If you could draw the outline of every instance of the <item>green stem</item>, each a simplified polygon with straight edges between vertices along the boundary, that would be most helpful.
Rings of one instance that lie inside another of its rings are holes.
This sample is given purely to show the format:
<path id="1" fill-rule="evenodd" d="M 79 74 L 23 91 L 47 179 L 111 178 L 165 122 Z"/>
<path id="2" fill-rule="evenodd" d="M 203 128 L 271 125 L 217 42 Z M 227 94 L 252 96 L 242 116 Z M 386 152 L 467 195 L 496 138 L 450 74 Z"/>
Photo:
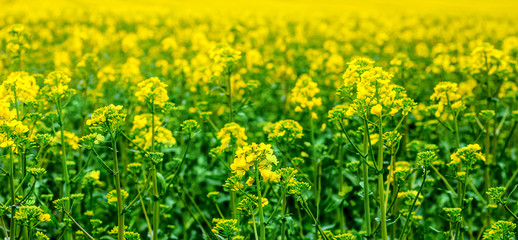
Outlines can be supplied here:
<path id="1" fill-rule="evenodd" d="M 111 133 L 112 137 L 113 159 L 114 157 L 114 170 L 116 174 L 115 179 L 116 183 L 117 199 L 117 207 L 118 229 L 118 240 L 124 240 L 124 225 L 123 204 L 124 206 L 121 190 L 120 176 L 118 164 L 117 151 L 117 145 L 116 143 L 117 139 L 114 133 Z"/>
<path id="2" fill-rule="evenodd" d="M 258 204 L 260 223 L 260 227 L 259 225 L 260 231 L 260 240 L 264 240 L 266 239 L 265 234 L 265 225 L 262 201 L 261 182 L 260 182 L 258 165 L 259 164 L 255 163 L 255 174 L 257 187 L 258 197 Z"/>
<path id="3" fill-rule="evenodd" d="M 504 207 L 506 210 L 506 211 L 510 213 L 515 220 L 518 220 L 518 217 L 515 213 L 510 210 L 506 203 L 500 202 Z"/>
<path id="4" fill-rule="evenodd" d="M 381 171 L 378 175 L 378 196 L 380 205 L 381 231 L 382 235 L 382 239 L 385 240 L 387 239 L 387 235 L 386 212 L 386 204 L 385 199 L 384 186 L 383 171 Z M 384 154 L 383 145 L 383 124 L 382 117 L 380 114 L 379 121 L 379 125 L 378 129 L 379 129 L 378 152 L 378 169 L 382 170 L 383 168 L 383 152 Z"/>
<path id="5" fill-rule="evenodd" d="M 158 198 L 159 198 L 157 182 L 157 168 L 156 164 L 152 163 L 153 164 L 152 171 L 153 192 L 154 198 L 153 205 L 152 203 L 153 209 L 153 221 L 152 225 L 153 233 L 152 238 L 153 240 L 157 240 L 158 238 L 158 233 L 160 218 L 159 213 L 160 215 L 160 206 Z M 151 142 L 151 152 L 155 152 L 155 109 L 154 100 L 152 100 L 151 105 L 151 113 L 152 117 L 151 122 L 152 128 L 151 132 L 152 137 Z"/>
<path id="6" fill-rule="evenodd" d="M 406 221 L 401 233 L 400 232 L 399 240 L 403 240 L 404 235 L 405 237 L 405 232 L 408 225 L 411 220 L 410 217 L 420 194 L 426 181 L 426 179 L 428 172 L 427 168 L 425 166 L 424 173 L 424 174 L 422 182 L 417 194 L 408 212 Z"/>
<path id="7" fill-rule="evenodd" d="M 64 121 L 62 103 L 60 98 L 56 102 L 59 120 L 60 129 L 61 153 L 61 159 L 63 175 L 63 194 L 65 198 L 69 198 L 70 196 L 70 185 L 69 187 L 70 182 L 68 170 L 66 151 L 66 146 L 64 134 Z M 72 233 L 66 230 L 65 237 L 66 240 L 71 240 L 72 238 Z M 68 209 L 70 208 L 70 200 L 66 200 L 65 203 L 65 208 Z"/>
<path id="8" fill-rule="evenodd" d="M 89 239 L 94 240 L 95 240 L 79 223 L 75 220 L 67 210 L 64 210 L 64 211 L 66 214 L 76 225 Z"/>
<path id="9" fill-rule="evenodd" d="M 341 137 L 338 143 L 338 150 L 339 168 L 338 166 L 339 174 L 339 188 L 338 195 L 341 197 L 345 197 L 342 194 L 344 190 L 343 168 L 344 161 L 343 156 L 343 150 L 342 139 Z M 340 229 L 340 233 L 343 234 L 345 233 L 345 220 L 343 211 L 343 206 L 341 205 L 340 204 L 339 211 Z"/>
<path id="10" fill-rule="evenodd" d="M 317 195 L 315 200 L 316 210 L 316 219 L 318 220 L 320 215 L 320 211 L 321 191 L 321 187 L 320 164 L 317 158 L 316 157 L 315 136 L 314 125 L 314 120 L 312 114 L 312 112 L 310 112 L 310 123 L 311 137 L 312 155 L 311 157 L 314 164 L 314 186 L 316 186 L 316 195 Z M 317 227 L 316 229 L 315 227 L 315 234 L 318 230 Z M 316 233 L 315 236 L 316 238 Z"/>
<path id="11" fill-rule="evenodd" d="M 300 199 L 302 199 L 302 205 L 304 209 L 306 212 L 314 222 L 316 228 L 319 233 L 320 231 L 320 233 L 325 240 L 329 240 L 327 236 L 323 230 L 320 226 L 319 221 L 318 221 L 310 210 L 306 201 L 303 197 L 304 196 L 299 196 Z M 318 238 L 318 236 L 314 236 L 317 238 Z"/>
<path id="12" fill-rule="evenodd" d="M 10 230 L 11 240 L 15 240 L 17 235 L 16 234 L 16 225 L 15 218 L 14 218 L 16 210 L 15 199 L 15 192 L 14 183 L 15 185 L 14 179 L 15 169 L 12 151 L 12 149 L 10 149 L 9 166 L 10 164 L 9 182 L 10 186 L 11 204 L 11 213 L 10 226 Z"/>
<path id="13" fill-rule="evenodd" d="M 252 211 L 253 227 L 254 234 L 255 240 L 259 240 L 258 234 L 257 231 L 255 216 L 255 215 L 254 211 Z"/>
<path id="14" fill-rule="evenodd" d="M 369 149 L 369 145 L 368 141 L 369 137 L 368 127 L 367 123 L 367 119 L 365 117 L 364 122 L 364 137 L 363 135 L 364 141 L 364 148 L 365 160 L 362 165 L 363 165 L 363 184 L 364 194 L 363 198 L 364 202 L 364 217 L 367 233 L 366 235 L 369 236 L 372 232 L 371 228 L 370 211 L 369 195 L 368 172 L 368 161 L 369 157 L 368 155 Z"/>

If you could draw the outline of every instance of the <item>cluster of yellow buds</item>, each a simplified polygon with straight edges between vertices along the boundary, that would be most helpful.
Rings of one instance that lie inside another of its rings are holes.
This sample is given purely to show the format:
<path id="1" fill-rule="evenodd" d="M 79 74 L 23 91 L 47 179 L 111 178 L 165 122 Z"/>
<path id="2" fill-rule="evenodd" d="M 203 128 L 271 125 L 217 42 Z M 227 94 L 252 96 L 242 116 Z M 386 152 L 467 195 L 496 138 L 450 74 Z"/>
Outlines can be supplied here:
<path id="1" fill-rule="evenodd" d="M 293 143 L 297 139 L 303 138 L 303 129 L 301 125 L 296 121 L 287 119 L 289 120 L 282 120 L 272 124 L 267 127 L 266 129 L 268 133 L 268 140 L 274 140 L 278 142 Z"/>
<path id="2" fill-rule="evenodd" d="M 31 101 L 35 101 L 38 95 L 39 91 L 39 87 L 36 82 L 35 77 L 26 72 L 19 71 L 10 73 L 6 80 L 2 84 L 0 88 L 0 98 L 4 99 L 7 102 L 12 102 L 19 101 L 25 103 L 27 103 Z"/>
<path id="3" fill-rule="evenodd" d="M 291 90 L 291 96 L 290 101 L 296 105 L 295 112 L 301 112 L 305 109 L 312 111 L 314 107 L 322 106 L 322 99 L 316 96 L 320 91 L 317 83 L 312 80 L 310 76 L 305 74 L 300 76 L 297 80 L 295 87 Z"/>
<path id="4" fill-rule="evenodd" d="M 156 106 L 163 107 L 169 99 L 166 88 L 167 88 L 167 84 L 161 82 L 159 78 L 155 77 L 150 78 L 138 83 L 138 91 L 135 92 L 135 96 L 137 97 L 138 101 L 145 103 L 152 108 Z"/>
<path id="5" fill-rule="evenodd" d="M 231 170 L 238 175 L 242 176 L 252 168 L 256 171 L 259 171 L 262 178 L 264 182 L 271 181 L 277 182 L 281 176 L 272 170 L 273 165 L 277 165 L 278 162 L 276 157 L 273 153 L 273 149 L 272 149 L 270 144 L 258 143 L 252 143 L 252 144 L 239 147 L 236 151 L 234 162 L 230 166 Z"/>

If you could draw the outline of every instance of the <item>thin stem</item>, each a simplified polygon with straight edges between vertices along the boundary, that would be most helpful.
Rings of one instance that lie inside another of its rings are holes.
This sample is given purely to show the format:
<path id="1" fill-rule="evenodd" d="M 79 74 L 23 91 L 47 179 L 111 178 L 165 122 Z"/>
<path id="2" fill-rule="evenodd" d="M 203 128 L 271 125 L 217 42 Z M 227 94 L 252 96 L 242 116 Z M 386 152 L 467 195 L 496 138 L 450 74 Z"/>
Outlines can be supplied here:
<path id="1" fill-rule="evenodd" d="M 380 204 L 380 211 L 381 225 L 382 239 L 385 240 L 387 239 L 386 213 L 386 206 L 384 188 L 383 170 L 382 172 L 378 174 L 378 196 Z M 384 154 L 383 147 L 383 124 L 382 117 L 380 114 L 379 120 L 379 124 L 378 129 L 379 129 L 378 152 L 378 169 L 383 169 L 383 152 Z"/>
<path id="2" fill-rule="evenodd" d="M 367 234 L 369 236 L 372 232 L 371 228 L 370 211 L 369 195 L 368 172 L 368 161 L 369 157 L 368 155 L 369 149 L 369 145 L 368 141 L 369 137 L 367 121 L 365 117 L 364 122 L 364 142 L 363 144 L 365 156 L 365 160 L 362 165 L 363 165 L 363 184 L 364 194 L 363 198 L 364 202 L 364 218 L 366 226 Z"/>
<path id="3" fill-rule="evenodd" d="M 64 183 L 63 184 L 63 194 L 65 198 L 71 197 L 70 196 L 70 185 L 69 187 L 70 182 L 68 170 L 66 151 L 66 146 L 64 134 L 64 125 L 63 108 L 62 104 L 61 99 L 57 99 L 56 103 L 59 120 L 60 129 L 61 135 L 60 133 L 61 153 L 61 157 L 63 176 Z M 65 239 L 69 240 L 73 238 L 72 237 L 71 232 L 67 231 L 66 231 L 65 235 Z M 66 209 L 70 209 L 70 200 L 66 200 L 65 205 Z"/>
<path id="4" fill-rule="evenodd" d="M 261 184 L 259 176 L 259 172 L 258 165 L 259 164 L 255 163 L 255 174 L 257 187 L 258 197 L 258 204 L 260 223 L 260 240 L 264 240 L 266 239 L 265 234 L 265 225 L 262 200 Z"/>
<path id="5" fill-rule="evenodd" d="M 160 215 L 160 211 L 159 196 L 157 182 L 157 169 L 156 164 L 152 163 L 153 164 L 152 169 L 153 194 L 154 195 L 153 202 L 153 222 L 152 226 L 153 232 L 152 239 L 157 240 L 158 238 L 158 233 L 160 218 L 159 213 Z M 152 119 L 151 123 L 152 127 L 151 133 L 152 137 L 151 142 L 151 152 L 155 152 L 155 109 L 154 98 L 151 103 L 151 111 Z"/>
<path id="6" fill-rule="evenodd" d="M 518 216 L 513 212 L 511 211 L 507 205 L 507 204 L 501 202 L 502 206 L 503 205 L 507 212 L 509 212 L 515 220 L 518 220 Z"/>
<path id="7" fill-rule="evenodd" d="M 144 214 L 145 219 L 147 224 L 147 228 L 149 233 L 152 238 L 153 234 L 152 230 L 150 226 L 151 226 L 149 218 L 147 212 L 144 202 L 142 198 L 142 196 L 141 192 L 138 187 L 138 181 L 135 181 L 136 188 L 138 192 L 139 199 L 141 204 L 142 210 Z M 146 186 L 149 181 L 146 178 L 146 184 L 145 184 Z M 147 187 L 143 188 L 146 189 Z"/>
<path id="8" fill-rule="evenodd" d="M 10 229 L 11 239 L 14 240 L 16 239 L 16 221 L 14 217 L 16 212 L 15 197 L 14 178 L 15 170 L 12 149 L 10 149 L 9 165 L 11 170 L 9 174 L 10 193 L 11 195 L 11 210 Z"/>
<path id="9" fill-rule="evenodd" d="M 403 240 L 403 238 L 405 234 L 406 229 L 410 221 L 410 215 L 411 215 L 417 201 L 425 183 L 428 172 L 427 168 L 425 166 L 424 170 L 424 174 L 422 182 L 417 194 L 408 212 L 404 227 L 403 228 L 398 239 L 401 240 Z"/>
<path id="10" fill-rule="evenodd" d="M 343 168 L 344 161 L 343 156 L 343 151 L 342 138 L 338 138 L 340 139 L 338 143 L 338 150 L 339 168 L 338 166 L 339 174 L 339 196 L 343 196 L 342 194 L 344 190 Z M 341 235 L 345 233 L 345 222 L 343 206 L 341 205 L 339 208 L 340 231 Z"/>
<path id="11" fill-rule="evenodd" d="M 4 231 L 5 240 L 6 239 L 10 239 L 7 231 L 7 226 L 6 228 L 5 222 L 3 218 L 4 217 L 0 217 L 1 225 L 2 223 L 2 228 Z"/>
<path id="12" fill-rule="evenodd" d="M 255 240 L 259 240 L 258 234 L 257 231 L 255 216 L 255 211 L 252 211 L 253 227 L 254 234 Z"/>
<path id="13" fill-rule="evenodd" d="M 448 189 L 456 198 L 457 196 L 457 194 L 453 188 L 448 182 L 444 176 L 439 172 L 435 166 L 431 165 L 429 166 L 437 173 Z"/>
<path id="14" fill-rule="evenodd" d="M 123 204 L 123 200 L 121 190 L 120 176 L 118 164 L 117 151 L 117 145 L 116 143 L 117 139 L 114 133 L 111 133 L 112 137 L 112 147 L 114 163 L 114 170 L 116 175 L 115 176 L 117 196 L 117 207 L 118 229 L 118 240 L 124 240 L 124 225 Z"/>
<path id="15" fill-rule="evenodd" d="M 66 214 L 76 225 L 89 239 L 94 240 L 95 240 L 80 224 L 76 221 L 66 209 L 64 209 L 64 211 Z"/>
<path id="16" fill-rule="evenodd" d="M 303 197 L 304 196 L 300 196 L 298 197 L 302 199 L 302 205 L 304 209 L 306 212 L 314 222 L 315 226 L 325 240 L 329 240 L 327 236 L 323 230 L 320 226 L 319 221 L 318 221 L 310 210 L 306 201 Z M 316 235 L 315 237 L 317 237 Z"/>

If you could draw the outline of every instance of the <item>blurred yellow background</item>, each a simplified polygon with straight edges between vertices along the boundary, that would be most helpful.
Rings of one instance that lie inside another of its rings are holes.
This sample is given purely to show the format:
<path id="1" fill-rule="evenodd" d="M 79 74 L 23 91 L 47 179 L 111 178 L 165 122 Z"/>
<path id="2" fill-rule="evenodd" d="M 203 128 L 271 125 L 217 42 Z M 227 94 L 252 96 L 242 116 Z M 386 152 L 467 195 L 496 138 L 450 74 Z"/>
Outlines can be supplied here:
<path id="1" fill-rule="evenodd" d="M 67 1 L 63 0 L 43 1 L 32 0 L 24 1 L 0 0 L 1 11 L 17 11 L 31 9 L 38 11 L 44 10 L 75 9 L 99 11 L 128 12 L 193 12 L 228 12 L 273 13 L 293 14 L 316 13 L 332 14 L 369 12 L 390 13 L 419 13 L 428 14 L 432 13 L 441 14 L 501 14 L 510 16 L 518 15 L 518 0 L 497 0 L 493 1 L 477 0 L 419 0 L 415 1 L 407 0 L 392 1 L 372 0 L 353 1 L 349 0 L 340 1 L 332 0 L 317 1 L 301 0 L 291 0 L 235 1 L 219 1 L 203 0 L 191 1 L 187 0 L 175 1 L 158 0 L 152 1 L 128 0 L 124 1 L 120 0 L 105 1 L 99 0 L 75 0 Z"/>

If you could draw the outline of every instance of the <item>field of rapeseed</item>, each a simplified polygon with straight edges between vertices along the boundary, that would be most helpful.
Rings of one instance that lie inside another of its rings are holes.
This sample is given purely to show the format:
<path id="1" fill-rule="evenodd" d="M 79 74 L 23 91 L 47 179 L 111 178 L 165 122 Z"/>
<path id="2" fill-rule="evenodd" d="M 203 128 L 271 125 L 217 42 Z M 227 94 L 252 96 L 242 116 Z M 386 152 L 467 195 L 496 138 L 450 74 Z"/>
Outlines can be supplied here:
<path id="1" fill-rule="evenodd" d="M 387 4 L 381 1 L 312 3 L 308 1 L 220 2 L 189 2 L 87 1 L 20 2 L 0 0 L 0 195 L 0 236 L 4 239 L 113 239 L 256 240 L 471 239 L 517 239 L 518 203 L 518 4 L 511 1 L 422 1 L 419 5 L 406 0 Z"/>

